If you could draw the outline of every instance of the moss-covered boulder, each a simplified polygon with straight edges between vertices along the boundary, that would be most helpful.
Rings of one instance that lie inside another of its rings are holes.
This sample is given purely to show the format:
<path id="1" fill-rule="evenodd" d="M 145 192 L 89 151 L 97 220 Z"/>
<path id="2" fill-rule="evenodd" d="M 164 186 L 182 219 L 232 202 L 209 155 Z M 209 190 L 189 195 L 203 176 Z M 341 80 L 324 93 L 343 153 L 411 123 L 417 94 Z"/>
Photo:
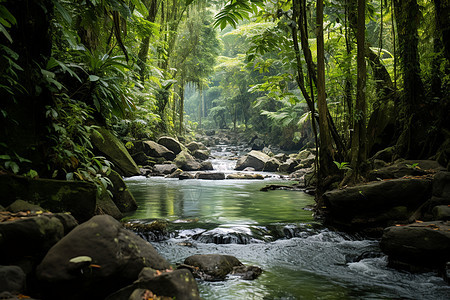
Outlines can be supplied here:
<path id="1" fill-rule="evenodd" d="M 120 212 L 124 213 L 134 211 L 136 210 L 138 206 L 134 197 L 131 193 L 120 175 L 117 172 L 113 171 L 108 175 L 108 177 L 114 185 L 112 187 L 108 187 L 113 196 L 112 200 L 116 205 Z"/>
<path id="2" fill-rule="evenodd" d="M 134 176 L 140 174 L 139 169 L 135 162 L 121 141 L 105 128 L 99 128 L 97 133 L 92 133 L 91 138 L 92 144 L 109 160 L 113 162 L 114 166 L 118 173 L 124 176 Z"/>
<path id="3" fill-rule="evenodd" d="M 144 153 L 151 157 L 163 157 L 167 160 L 172 160 L 176 157 L 175 153 L 164 146 L 153 141 L 145 141 L 143 142 L 144 146 Z"/>
<path id="4" fill-rule="evenodd" d="M 185 171 L 196 171 L 201 170 L 202 166 L 199 162 L 198 162 L 186 151 L 181 151 L 177 156 L 175 160 L 173 161 L 176 166 L 181 169 Z"/>
<path id="5" fill-rule="evenodd" d="M 103 191 L 99 197 L 97 199 L 96 215 L 101 215 L 105 214 L 111 216 L 117 220 L 123 219 L 123 215 L 109 195 L 106 191 Z"/>
<path id="6" fill-rule="evenodd" d="M 83 222 L 95 215 L 97 195 L 97 187 L 93 184 L 88 182 L 72 181 L 66 181 L 47 179 L 32 179 L 27 177 L 10 175 L 0 175 L 0 204 L 7 207 L 19 198 L 38 205 L 43 208 L 53 212 L 70 212 L 78 221 Z"/>

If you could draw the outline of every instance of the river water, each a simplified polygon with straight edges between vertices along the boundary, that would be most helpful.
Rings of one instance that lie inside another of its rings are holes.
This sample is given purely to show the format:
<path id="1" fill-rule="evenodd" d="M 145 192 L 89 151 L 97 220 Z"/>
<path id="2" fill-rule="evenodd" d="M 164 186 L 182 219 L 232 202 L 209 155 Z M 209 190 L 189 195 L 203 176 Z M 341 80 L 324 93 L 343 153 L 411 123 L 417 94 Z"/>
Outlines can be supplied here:
<path id="1" fill-rule="evenodd" d="M 263 192 L 259 189 L 268 184 L 290 184 L 275 174 L 267 174 L 266 180 L 184 180 L 160 178 L 132 177 L 125 181 L 138 202 L 138 210 L 126 218 L 127 222 L 145 224 L 159 220 L 166 224 L 166 233 L 158 235 L 148 232 L 140 232 L 141 236 L 145 238 L 172 264 L 182 263 L 186 257 L 195 254 L 208 254 L 213 253 L 233 255 L 246 264 L 259 266 L 265 271 L 257 280 L 249 281 L 230 276 L 226 281 L 216 282 L 198 281 L 201 297 L 206 300 L 219 299 L 427 299 L 450 299 L 450 286 L 433 274 L 415 274 L 397 271 L 387 267 L 387 257 L 380 251 L 377 240 L 368 240 L 363 238 L 329 230 L 313 220 L 311 211 L 307 207 L 315 202 L 313 197 L 302 192 L 280 190 Z M 231 173 L 235 162 L 229 158 L 237 153 L 225 145 L 213 150 L 213 165 L 216 171 Z"/>

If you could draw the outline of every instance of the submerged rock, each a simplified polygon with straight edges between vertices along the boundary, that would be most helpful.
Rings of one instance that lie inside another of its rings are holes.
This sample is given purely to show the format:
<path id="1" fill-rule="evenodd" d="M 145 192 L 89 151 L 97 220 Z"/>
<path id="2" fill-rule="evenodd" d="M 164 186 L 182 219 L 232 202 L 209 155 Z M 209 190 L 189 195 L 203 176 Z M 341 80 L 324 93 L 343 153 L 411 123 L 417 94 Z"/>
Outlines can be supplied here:
<path id="1" fill-rule="evenodd" d="M 441 269 L 445 266 L 446 262 L 450 261 L 450 222 L 437 221 L 431 222 L 416 223 L 404 226 L 395 226 L 386 228 L 380 242 L 380 246 L 383 252 L 387 254 L 389 258 L 389 262 L 391 266 L 412 271 L 419 271 L 426 270 L 430 268 Z"/>
<path id="2" fill-rule="evenodd" d="M 194 255 L 185 259 L 184 264 L 179 267 L 182 268 L 187 268 L 192 271 L 194 276 L 207 281 L 220 281 L 225 279 L 228 274 L 232 274 L 240 276 L 244 279 L 256 279 L 262 272 L 261 268 L 254 266 L 246 266 L 239 261 L 236 257 L 228 255 L 212 254 L 207 254 L 205 255 Z"/>
<path id="3" fill-rule="evenodd" d="M 156 164 L 154 167 L 154 174 L 157 175 L 162 176 L 171 174 L 175 172 L 178 168 L 175 164 Z"/>
<path id="4" fill-rule="evenodd" d="M 117 289 L 130 284 L 137 278 L 140 271 L 145 267 L 149 267 L 159 270 L 169 269 L 169 263 L 159 255 L 153 247 L 130 231 L 124 229 L 120 223 L 109 216 L 103 215 L 94 217 L 88 221 L 78 226 L 51 248 L 37 269 L 37 276 L 46 293 L 46 299 L 102 299 Z M 79 260 L 86 256 L 89 260 Z"/>
<path id="5" fill-rule="evenodd" d="M 225 174 L 220 172 L 200 172 L 195 175 L 196 180 L 197 179 L 215 180 L 224 180 L 225 178 Z"/>
<path id="6" fill-rule="evenodd" d="M 265 177 L 260 174 L 256 174 L 240 173 L 235 173 L 227 175 L 227 179 L 236 179 L 253 180 L 251 179 L 263 180 L 264 178 Z"/>

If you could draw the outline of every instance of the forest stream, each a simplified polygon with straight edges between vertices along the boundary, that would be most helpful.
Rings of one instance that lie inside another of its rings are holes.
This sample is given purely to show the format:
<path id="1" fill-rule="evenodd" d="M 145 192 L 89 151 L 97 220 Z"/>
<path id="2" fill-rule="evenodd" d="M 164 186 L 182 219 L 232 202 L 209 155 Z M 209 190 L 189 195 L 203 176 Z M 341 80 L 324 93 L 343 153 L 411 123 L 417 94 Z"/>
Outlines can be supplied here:
<path id="1" fill-rule="evenodd" d="M 244 263 L 261 267 L 265 271 L 258 279 L 250 281 L 231 276 L 224 281 L 213 282 L 199 281 L 200 296 L 205 300 L 220 299 L 448 299 L 450 288 L 442 279 L 431 274 L 414 274 L 398 271 L 387 267 L 387 257 L 379 250 L 378 241 L 329 230 L 313 219 L 311 210 L 306 208 L 314 202 L 314 198 L 300 191 L 277 190 L 265 192 L 259 190 L 266 185 L 276 183 L 291 184 L 276 174 L 267 173 L 266 180 L 200 180 L 196 179 L 182 180 L 157 177 L 132 177 L 127 179 L 127 184 L 138 202 L 139 209 L 125 219 L 129 222 L 145 224 L 158 220 L 168 227 L 159 235 L 147 231 L 139 234 L 146 239 L 172 264 L 182 263 L 185 258 L 191 255 L 212 253 L 233 255 Z M 212 150 L 214 170 L 231 173 L 235 163 L 231 158 L 235 155 L 233 148 L 226 145 L 220 145 Z"/>

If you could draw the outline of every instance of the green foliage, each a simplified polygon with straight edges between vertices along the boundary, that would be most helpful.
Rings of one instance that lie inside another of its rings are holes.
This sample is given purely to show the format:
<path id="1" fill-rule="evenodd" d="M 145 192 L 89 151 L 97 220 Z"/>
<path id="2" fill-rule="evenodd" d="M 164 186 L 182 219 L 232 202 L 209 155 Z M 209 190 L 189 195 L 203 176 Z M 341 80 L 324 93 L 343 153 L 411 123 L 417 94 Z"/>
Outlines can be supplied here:
<path id="1" fill-rule="evenodd" d="M 341 162 L 333 161 L 335 165 L 336 165 L 339 170 L 351 170 L 350 166 L 349 168 L 349 163 L 347 162 Z"/>
<path id="2" fill-rule="evenodd" d="M 49 155 L 48 168 L 51 172 L 53 178 L 63 178 L 67 180 L 80 180 L 93 182 L 98 188 L 99 193 L 107 188 L 107 186 L 112 184 L 106 176 L 111 172 L 111 163 L 103 157 L 95 156 L 92 151 L 93 147 L 90 140 L 91 134 L 95 133 L 99 134 L 95 125 L 88 125 L 93 122 L 91 116 L 92 110 L 84 103 L 66 98 L 57 99 L 54 107 L 47 106 L 46 117 L 51 120 L 49 129 L 49 137 L 52 142 Z"/>
<path id="3" fill-rule="evenodd" d="M 412 164 L 406 164 L 407 167 L 411 169 L 422 169 L 419 167 L 419 163 L 414 163 Z"/>

